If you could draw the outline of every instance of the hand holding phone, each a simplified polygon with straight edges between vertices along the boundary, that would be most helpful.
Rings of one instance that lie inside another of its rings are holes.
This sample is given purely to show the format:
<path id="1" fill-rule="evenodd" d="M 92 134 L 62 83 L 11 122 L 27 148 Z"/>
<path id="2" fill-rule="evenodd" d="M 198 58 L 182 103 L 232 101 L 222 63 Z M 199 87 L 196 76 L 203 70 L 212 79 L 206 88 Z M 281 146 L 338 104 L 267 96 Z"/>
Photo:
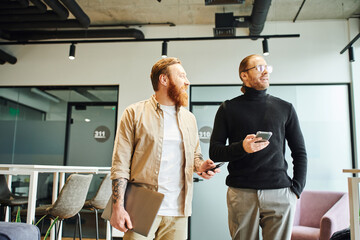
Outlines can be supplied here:
<path id="1" fill-rule="evenodd" d="M 259 131 L 257 132 L 255 137 L 257 138 L 261 137 L 262 139 L 258 141 L 256 141 L 256 143 L 260 142 L 264 142 L 269 140 L 271 138 L 272 134 L 272 132 Z"/>
<path id="2" fill-rule="evenodd" d="M 218 164 L 213 168 L 208 170 L 205 172 L 212 171 L 214 172 L 215 170 L 216 169 L 220 167 L 226 163 L 224 162 L 222 162 Z"/>

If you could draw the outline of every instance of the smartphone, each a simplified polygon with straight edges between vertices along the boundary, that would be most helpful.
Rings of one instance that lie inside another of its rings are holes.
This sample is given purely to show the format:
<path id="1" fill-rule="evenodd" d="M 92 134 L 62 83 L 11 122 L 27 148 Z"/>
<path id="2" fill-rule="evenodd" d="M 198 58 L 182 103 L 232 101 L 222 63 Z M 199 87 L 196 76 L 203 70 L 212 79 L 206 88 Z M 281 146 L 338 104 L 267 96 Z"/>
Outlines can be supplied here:
<path id="1" fill-rule="evenodd" d="M 272 132 L 258 131 L 256 134 L 256 138 L 261 137 L 262 139 L 256 142 L 262 142 L 267 141 L 271 138 L 272 134 Z"/>
<path id="2" fill-rule="evenodd" d="M 224 162 L 222 162 L 218 164 L 213 168 L 206 171 L 216 171 L 214 170 L 220 167 L 226 163 Z"/>

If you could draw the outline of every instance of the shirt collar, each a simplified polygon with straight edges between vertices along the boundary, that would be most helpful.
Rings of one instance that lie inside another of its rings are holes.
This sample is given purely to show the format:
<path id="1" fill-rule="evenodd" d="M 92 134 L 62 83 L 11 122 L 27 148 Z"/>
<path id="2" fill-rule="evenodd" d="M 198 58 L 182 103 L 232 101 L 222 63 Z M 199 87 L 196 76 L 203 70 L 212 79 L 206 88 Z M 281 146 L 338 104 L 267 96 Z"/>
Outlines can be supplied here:
<path id="1" fill-rule="evenodd" d="M 152 94 L 151 100 L 150 98 L 151 103 L 155 110 L 155 111 L 159 111 L 157 110 L 161 109 L 160 103 L 156 100 L 155 93 L 153 96 Z M 179 112 L 181 107 L 182 106 L 176 106 L 176 112 Z"/>
<path id="2" fill-rule="evenodd" d="M 162 108 L 160 108 L 160 104 L 156 99 L 155 95 L 156 94 L 152 95 L 150 101 L 155 110 L 156 111 L 160 109 Z"/>

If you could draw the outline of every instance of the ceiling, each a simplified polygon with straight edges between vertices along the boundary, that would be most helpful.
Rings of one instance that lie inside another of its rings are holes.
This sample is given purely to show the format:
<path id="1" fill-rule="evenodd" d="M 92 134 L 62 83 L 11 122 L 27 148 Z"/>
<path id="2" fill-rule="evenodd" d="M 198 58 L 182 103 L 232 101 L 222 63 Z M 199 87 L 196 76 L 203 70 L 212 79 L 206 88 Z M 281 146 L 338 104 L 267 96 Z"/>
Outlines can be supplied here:
<path id="1" fill-rule="evenodd" d="M 267 1 L 270 7 L 265 14 L 266 21 L 293 21 L 327 19 L 337 19 L 360 18 L 360 0 L 0 0 L 0 37 L 4 40 L 23 40 L 15 34 L 11 39 L 7 33 L 12 32 L 47 30 L 57 31 L 66 30 L 87 30 L 112 27 L 123 28 L 135 28 L 146 25 L 163 25 L 167 27 L 175 25 L 201 25 L 206 24 L 215 25 L 215 13 L 231 13 L 235 16 L 251 16 L 255 1 L 260 5 L 264 5 Z M 220 2 L 220 5 L 205 5 L 206 1 Z M 240 4 L 224 4 L 224 2 L 240 2 Z M 57 39 L 53 33 L 48 39 Z M 69 35 L 58 38 L 76 38 Z M 88 36 L 88 38 L 95 38 L 99 36 Z M 147 36 L 134 36 L 134 38 L 143 37 Z M 26 40 L 39 40 L 30 38 Z M 113 36 L 114 38 L 123 36 Z"/>
<path id="2" fill-rule="evenodd" d="M 231 23 L 226 22 L 226 27 L 230 24 L 232 28 L 249 28 L 249 35 L 253 36 L 260 35 L 266 21 L 286 21 L 290 22 L 306 20 L 339 19 L 360 18 L 360 0 L 0 0 L 0 45 L 31 42 L 63 40 L 72 41 L 82 39 L 133 39 L 137 40 L 147 38 L 141 30 L 141 26 L 158 25 L 165 27 L 171 27 L 175 25 L 214 25 L 217 29 L 220 25 L 218 20 L 215 21 L 215 15 L 231 16 Z M 8 63 L 15 64 L 17 59 L 0 48 L 0 64 Z M 205 4 L 209 2 L 218 4 Z M 229 2 L 233 4 L 224 4 Z"/>
<path id="3" fill-rule="evenodd" d="M 160 0 L 135 0 L 77 0 L 78 3 L 89 16 L 92 24 L 117 24 L 128 23 L 132 24 L 147 23 L 163 23 L 170 22 L 176 25 L 182 25 L 215 24 L 215 13 L 234 12 L 234 16 L 250 16 L 254 0 L 245 0 L 243 4 L 209 5 L 205 5 L 205 0 Z M 351 17 L 360 18 L 360 0 L 306 0 L 296 20 L 334 19 L 347 19 Z M 293 21 L 298 11 L 304 0 L 273 0 L 267 16 L 267 21 Z"/>

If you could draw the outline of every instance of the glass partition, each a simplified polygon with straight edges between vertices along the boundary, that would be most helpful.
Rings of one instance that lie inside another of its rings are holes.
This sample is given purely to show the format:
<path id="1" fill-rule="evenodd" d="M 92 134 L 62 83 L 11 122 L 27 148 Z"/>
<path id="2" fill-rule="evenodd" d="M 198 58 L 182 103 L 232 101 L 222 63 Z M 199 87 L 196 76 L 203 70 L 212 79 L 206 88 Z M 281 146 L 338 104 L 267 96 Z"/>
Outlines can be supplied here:
<path id="1" fill-rule="evenodd" d="M 104 111 L 101 105 L 107 106 L 111 105 L 112 112 L 116 112 L 118 93 L 118 86 L 74 87 L 43 87 L 0 88 L 0 163 L 23 164 L 33 164 L 64 165 L 66 162 L 65 150 L 67 139 L 66 133 L 68 118 L 68 105 L 71 103 L 94 104 L 95 103 L 99 106 L 98 111 Z M 115 131 L 116 114 L 104 115 L 103 121 L 110 123 L 109 127 L 112 133 Z M 84 165 L 92 166 L 88 161 L 78 160 L 79 161 L 84 161 Z M 102 164 L 97 159 L 97 165 Z M 105 166 L 109 165 L 108 159 Z"/>
<path id="2" fill-rule="evenodd" d="M 116 121 L 118 101 L 118 86 L 66 86 L 56 87 L 39 86 L 35 87 L 0 87 L 0 164 L 62 165 L 81 166 L 95 166 L 110 167 L 116 127 Z M 52 174 L 40 173 L 37 195 L 37 205 L 51 203 L 52 184 L 53 178 Z M 26 196 L 28 192 L 29 176 L 14 175 L 12 179 L 12 192 Z M 104 175 L 94 175 L 87 198 L 91 198 L 96 192 Z M 64 236 L 72 234 L 73 222 L 67 221 L 64 228 Z M 93 227 L 83 226 L 84 235 L 93 236 Z M 100 235 L 104 235 L 106 226 L 100 225 Z"/>
<path id="3" fill-rule="evenodd" d="M 353 144 L 351 136 L 351 116 L 349 98 L 349 84 L 342 84 L 322 85 L 310 84 L 308 85 L 271 85 L 268 90 L 269 94 L 292 103 L 297 112 L 304 137 L 307 150 L 308 162 L 308 168 L 306 190 L 347 191 L 347 177 L 341 170 L 353 168 Z M 191 239 L 219 239 L 220 235 L 224 239 L 230 239 L 226 216 L 226 194 L 227 188 L 225 181 L 228 171 L 224 165 L 219 175 L 209 181 L 195 182 L 194 187 L 193 212 L 191 219 Z M 205 158 L 208 158 L 209 140 L 212 131 L 214 118 L 217 110 L 222 102 L 240 95 L 240 85 L 224 85 L 220 86 L 214 85 L 209 86 L 195 85 L 190 86 L 190 109 L 194 114 L 197 120 L 201 149 Z M 288 174 L 292 177 L 292 161 L 290 149 L 286 148 L 286 158 L 289 167 Z M 214 225 L 215 220 L 217 228 L 216 232 L 206 232 L 198 230 L 205 225 Z M 212 206 L 210 212 L 208 206 Z M 207 216 L 206 220 L 202 216 Z"/>

